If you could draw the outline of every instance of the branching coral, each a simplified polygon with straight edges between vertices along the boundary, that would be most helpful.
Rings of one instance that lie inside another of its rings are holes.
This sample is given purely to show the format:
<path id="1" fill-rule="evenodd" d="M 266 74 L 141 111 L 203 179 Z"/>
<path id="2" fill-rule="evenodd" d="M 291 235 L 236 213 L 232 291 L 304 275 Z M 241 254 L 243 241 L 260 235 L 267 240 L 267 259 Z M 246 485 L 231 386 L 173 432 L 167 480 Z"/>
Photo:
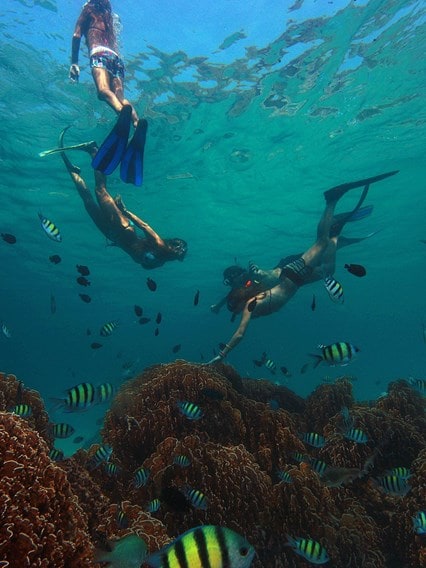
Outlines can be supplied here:
<path id="1" fill-rule="evenodd" d="M 49 566 L 79 568 L 91 566 L 92 545 L 88 535 L 86 519 L 72 491 L 64 471 L 52 462 L 48 456 L 48 448 L 37 432 L 31 429 L 24 420 L 12 414 L 0 412 L 0 508 L 2 521 L 0 525 L 0 547 L 2 560 L 9 561 L 11 566 L 50 567 Z"/>
<path id="2" fill-rule="evenodd" d="M 52 443 L 48 426 L 49 420 L 47 412 L 45 410 L 43 401 L 37 391 L 25 388 L 22 382 L 17 379 L 15 375 L 0 372 L 0 411 L 8 411 L 18 404 L 28 404 L 31 408 L 32 414 L 26 418 L 29 425 L 39 432 L 39 433 L 48 443 Z"/>

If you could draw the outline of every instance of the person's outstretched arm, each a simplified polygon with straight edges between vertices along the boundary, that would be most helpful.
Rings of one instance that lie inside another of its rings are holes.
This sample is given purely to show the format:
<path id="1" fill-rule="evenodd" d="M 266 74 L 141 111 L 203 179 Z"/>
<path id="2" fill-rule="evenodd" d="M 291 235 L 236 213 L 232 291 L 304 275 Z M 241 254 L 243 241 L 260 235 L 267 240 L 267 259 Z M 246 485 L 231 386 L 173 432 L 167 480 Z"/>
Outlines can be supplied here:
<path id="1" fill-rule="evenodd" d="M 244 336 L 252 315 L 252 312 L 248 308 L 248 306 L 253 299 L 252 297 L 246 304 L 243 311 L 240 323 L 236 331 L 233 335 L 229 342 L 225 344 L 224 348 L 219 352 L 219 355 L 210 360 L 207 364 L 211 364 L 220 361 L 224 359 L 232 349 L 238 345 Z"/>
<path id="2" fill-rule="evenodd" d="M 86 11 L 84 7 L 76 23 L 72 39 L 71 53 L 71 64 L 69 72 L 69 78 L 74 82 L 78 82 L 80 74 L 80 69 L 78 64 L 81 39 L 83 33 L 83 29 L 87 16 Z"/>

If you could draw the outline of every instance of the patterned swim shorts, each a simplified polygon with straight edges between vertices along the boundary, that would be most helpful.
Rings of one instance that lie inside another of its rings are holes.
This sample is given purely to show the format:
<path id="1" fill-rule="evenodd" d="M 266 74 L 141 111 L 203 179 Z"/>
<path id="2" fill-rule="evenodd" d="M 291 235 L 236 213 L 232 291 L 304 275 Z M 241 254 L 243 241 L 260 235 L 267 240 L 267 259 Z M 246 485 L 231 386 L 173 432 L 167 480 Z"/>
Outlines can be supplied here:
<path id="1" fill-rule="evenodd" d="M 118 55 L 113 52 L 109 50 L 99 51 L 90 56 L 90 68 L 101 68 L 105 69 L 115 78 L 119 78 L 124 81 L 124 72 L 125 70 L 123 61 Z"/>

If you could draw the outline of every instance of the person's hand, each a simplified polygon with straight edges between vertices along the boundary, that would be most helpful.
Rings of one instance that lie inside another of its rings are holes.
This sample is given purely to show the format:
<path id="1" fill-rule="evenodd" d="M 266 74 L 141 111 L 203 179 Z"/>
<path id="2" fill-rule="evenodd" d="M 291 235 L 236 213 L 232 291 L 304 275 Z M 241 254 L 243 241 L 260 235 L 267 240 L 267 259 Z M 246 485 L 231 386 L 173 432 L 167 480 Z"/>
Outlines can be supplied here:
<path id="1" fill-rule="evenodd" d="M 72 64 L 69 71 L 69 79 L 73 82 L 77 82 L 79 81 L 80 69 L 78 65 L 76 64 Z"/>
<path id="2" fill-rule="evenodd" d="M 210 306 L 210 309 L 213 313 L 218 314 L 220 311 L 220 306 L 218 304 L 214 304 Z"/>

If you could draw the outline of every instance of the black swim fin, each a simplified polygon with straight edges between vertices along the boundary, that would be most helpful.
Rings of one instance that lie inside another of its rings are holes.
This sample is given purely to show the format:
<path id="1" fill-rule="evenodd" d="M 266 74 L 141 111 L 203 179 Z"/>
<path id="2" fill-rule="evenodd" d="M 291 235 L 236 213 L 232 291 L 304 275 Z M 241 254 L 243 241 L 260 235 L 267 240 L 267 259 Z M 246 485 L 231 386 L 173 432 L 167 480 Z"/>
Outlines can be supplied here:
<path id="1" fill-rule="evenodd" d="M 117 167 L 124 155 L 129 135 L 132 112 L 132 107 L 129 105 L 124 105 L 114 127 L 99 148 L 97 153 L 92 162 L 92 167 L 106 175 L 110 175 Z"/>
<path id="2" fill-rule="evenodd" d="M 330 202 L 335 201 L 345 194 L 348 191 L 355 188 L 363 186 L 367 186 L 371 184 L 396 174 L 400 171 L 398 170 L 393 171 L 382 174 L 361 180 L 353 182 L 346 183 L 332 188 L 324 192 L 327 203 Z"/>
<path id="3" fill-rule="evenodd" d="M 143 166 L 144 150 L 148 125 L 146 119 L 140 119 L 138 123 L 134 134 L 128 145 L 121 162 L 120 173 L 120 177 L 123 182 L 133 184 L 141 187 L 143 179 Z"/>

